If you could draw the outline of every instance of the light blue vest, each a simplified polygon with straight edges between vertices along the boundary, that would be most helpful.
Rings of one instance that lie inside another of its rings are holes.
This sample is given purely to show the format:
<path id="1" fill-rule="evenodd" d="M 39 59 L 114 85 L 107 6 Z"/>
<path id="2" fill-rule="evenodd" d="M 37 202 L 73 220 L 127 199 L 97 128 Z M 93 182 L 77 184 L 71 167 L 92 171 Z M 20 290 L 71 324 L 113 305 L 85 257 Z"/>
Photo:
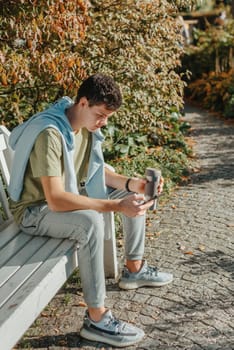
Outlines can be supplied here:
<path id="1" fill-rule="evenodd" d="M 74 103 L 69 97 L 63 97 L 50 107 L 44 111 L 36 114 L 26 121 L 15 128 L 11 133 L 9 142 L 11 147 L 14 151 L 14 157 L 11 172 L 10 184 L 8 190 L 11 198 L 15 201 L 19 200 L 23 188 L 24 176 L 29 157 L 34 144 L 39 133 L 45 129 L 51 127 L 56 129 L 62 135 L 64 161 L 65 179 L 65 189 L 66 191 L 78 194 L 78 190 L 73 160 L 74 146 L 74 134 L 70 124 L 65 114 L 65 110 Z M 92 143 L 87 177 L 86 186 L 86 190 L 89 197 L 104 199 L 107 198 L 107 189 L 105 185 L 104 166 L 104 160 L 101 145 L 104 138 L 99 128 L 97 131 L 92 133 Z"/>

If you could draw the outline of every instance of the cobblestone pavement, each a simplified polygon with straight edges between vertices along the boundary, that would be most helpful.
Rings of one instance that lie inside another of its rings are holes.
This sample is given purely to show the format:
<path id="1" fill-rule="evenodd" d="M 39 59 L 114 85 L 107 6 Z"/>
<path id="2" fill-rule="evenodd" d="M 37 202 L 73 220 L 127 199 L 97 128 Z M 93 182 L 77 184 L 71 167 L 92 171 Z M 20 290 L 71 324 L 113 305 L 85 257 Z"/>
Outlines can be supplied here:
<path id="1" fill-rule="evenodd" d="M 234 196 L 234 126 L 191 107 L 186 109 L 186 118 L 193 126 L 192 136 L 195 142 L 195 152 L 197 156 L 194 165 L 195 170 L 190 182 L 178 188 L 171 199 L 155 213 L 153 219 L 149 220 L 146 245 L 146 257 L 150 263 L 156 263 L 160 268 L 174 273 L 174 282 L 168 286 L 154 289 L 144 288 L 132 291 L 121 291 L 113 281 L 107 281 L 107 304 L 120 318 L 136 324 L 144 329 L 147 337 L 138 345 L 127 349 L 184 350 L 229 350 L 234 349 Z M 81 339 L 78 332 L 82 324 L 84 309 L 82 305 L 82 295 L 71 281 L 52 301 L 21 341 L 18 349 L 58 350 L 77 349 L 91 350 L 96 349 L 113 349 L 107 345 L 88 342 Z"/>

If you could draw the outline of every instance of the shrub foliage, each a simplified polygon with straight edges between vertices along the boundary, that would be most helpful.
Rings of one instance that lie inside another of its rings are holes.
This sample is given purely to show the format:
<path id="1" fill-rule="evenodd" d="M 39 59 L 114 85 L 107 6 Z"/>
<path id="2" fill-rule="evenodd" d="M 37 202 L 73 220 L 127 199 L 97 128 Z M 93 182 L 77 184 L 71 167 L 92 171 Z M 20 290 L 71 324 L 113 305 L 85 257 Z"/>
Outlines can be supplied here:
<path id="1" fill-rule="evenodd" d="M 0 49 L 0 84 L 1 122 L 11 128 L 59 97 L 66 94 L 74 97 L 81 81 L 89 75 L 98 71 L 112 75 L 121 87 L 124 99 L 123 106 L 114 116 L 107 130 L 108 137 L 105 146 L 105 153 L 109 159 L 123 159 L 133 162 L 138 159 L 138 171 L 144 168 L 144 158 L 163 169 L 163 163 L 169 169 L 170 160 L 177 159 L 179 169 L 181 164 L 185 164 L 183 156 L 188 151 L 184 142 L 181 127 L 179 111 L 183 106 L 183 96 L 184 84 L 178 72 L 182 50 L 182 41 L 180 24 L 176 20 L 178 8 L 189 8 L 195 1 L 137 0 L 116 1 L 110 0 L 101 1 L 69 0 L 65 1 L 59 0 L 10 0 L 3 5 L 0 20 L 0 32 L 2 39 Z M 162 148 L 162 152 L 156 154 L 151 150 L 156 147 Z M 181 157 L 173 158 L 173 154 L 181 154 Z M 156 164 L 156 156 L 162 159 Z"/>
<path id="2" fill-rule="evenodd" d="M 192 73 L 190 82 L 188 86 L 187 93 L 189 97 L 200 102 L 205 107 L 211 110 L 220 112 L 225 116 L 229 118 L 234 118 L 234 20 L 229 17 L 223 25 L 216 26 L 210 25 L 204 30 L 195 29 L 194 34 L 195 44 L 187 48 L 183 60 L 183 66 L 188 69 Z"/>
<path id="3" fill-rule="evenodd" d="M 0 75 L 1 83 L 0 87 L 1 121 L 10 127 L 18 123 L 43 107 L 43 103 L 48 102 L 77 87 L 80 79 L 85 76 L 82 58 L 74 49 L 84 39 L 86 27 L 89 23 L 88 8 L 85 2 L 81 0 L 62 1 L 56 0 L 36 0 L 32 1 L 20 0 L 1 1 L 0 33 L 1 37 L 0 58 Z"/>
<path id="4" fill-rule="evenodd" d="M 180 29 L 174 18 L 176 8 L 165 1 L 144 1 L 128 0 L 124 2 L 107 0 L 104 4 L 99 1 L 92 1 L 92 7 L 90 13 L 92 24 L 88 29 L 86 39 L 83 43 L 83 49 L 81 54 L 85 61 L 87 74 L 100 70 L 112 75 L 120 85 L 124 96 L 124 103 L 115 120 L 122 129 L 124 127 L 125 132 L 143 131 L 147 128 L 155 126 L 161 118 L 169 115 L 173 109 L 179 110 L 183 103 L 183 83 L 176 71 L 176 67 L 180 65 L 181 45 Z"/>

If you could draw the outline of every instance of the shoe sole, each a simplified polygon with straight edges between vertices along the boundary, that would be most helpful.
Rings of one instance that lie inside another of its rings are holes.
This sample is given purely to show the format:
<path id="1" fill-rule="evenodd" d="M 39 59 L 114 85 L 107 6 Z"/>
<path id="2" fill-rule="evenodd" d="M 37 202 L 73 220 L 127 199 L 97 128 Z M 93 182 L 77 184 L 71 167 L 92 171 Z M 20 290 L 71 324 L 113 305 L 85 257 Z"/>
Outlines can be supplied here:
<path id="1" fill-rule="evenodd" d="M 122 289 L 130 290 L 131 289 L 136 289 L 142 287 L 159 287 L 164 286 L 172 282 L 173 281 L 173 277 L 172 279 L 164 282 L 150 282 L 144 281 L 128 282 L 120 281 L 119 283 L 119 287 Z"/>
<path id="2" fill-rule="evenodd" d="M 141 338 L 126 342 L 123 342 L 123 343 L 115 341 L 106 337 L 105 334 L 101 335 L 95 334 L 91 332 L 84 328 L 83 327 L 80 331 L 80 336 L 85 339 L 87 340 L 104 343 L 110 345 L 118 347 L 125 347 L 136 344 L 137 343 L 143 339 L 144 335 L 144 333 Z"/>

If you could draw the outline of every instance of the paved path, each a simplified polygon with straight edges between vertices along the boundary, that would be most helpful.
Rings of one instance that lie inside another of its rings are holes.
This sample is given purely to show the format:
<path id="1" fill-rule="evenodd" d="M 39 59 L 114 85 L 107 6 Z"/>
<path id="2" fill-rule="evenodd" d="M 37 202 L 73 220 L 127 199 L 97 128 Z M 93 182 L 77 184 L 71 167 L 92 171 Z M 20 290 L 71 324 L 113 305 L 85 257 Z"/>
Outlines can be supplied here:
<path id="1" fill-rule="evenodd" d="M 146 337 L 139 345 L 127 348 L 141 350 L 145 349 L 160 350 L 229 350 L 234 349 L 234 162 L 234 124 L 226 124 L 222 121 L 203 112 L 199 113 L 197 109 L 187 108 L 186 119 L 192 124 L 193 130 L 192 135 L 195 142 L 195 151 L 197 155 L 194 165 L 196 169 L 189 183 L 178 189 L 167 204 L 159 210 L 153 221 L 149 220 L 146 257 L 151 263 L 157 263 L 161 268 L 174 272 L 175 280 L 171 285 L 159 289 L 144 288 L 129 292 L 121 291 L 113 281 L 108 281 L 108 306 L 114 310 L 114 314 L 145 329 Z M 77 332 L 81 326 L 84 309 L 82 305 L 82 294 L 75 287 L 74 280 L 58 294 L 29 331 L 20 344 L 19 349 L 27 348 L 40 350 L 111 349 L 103 344 L 94 344 L 80 339 Z"/>

